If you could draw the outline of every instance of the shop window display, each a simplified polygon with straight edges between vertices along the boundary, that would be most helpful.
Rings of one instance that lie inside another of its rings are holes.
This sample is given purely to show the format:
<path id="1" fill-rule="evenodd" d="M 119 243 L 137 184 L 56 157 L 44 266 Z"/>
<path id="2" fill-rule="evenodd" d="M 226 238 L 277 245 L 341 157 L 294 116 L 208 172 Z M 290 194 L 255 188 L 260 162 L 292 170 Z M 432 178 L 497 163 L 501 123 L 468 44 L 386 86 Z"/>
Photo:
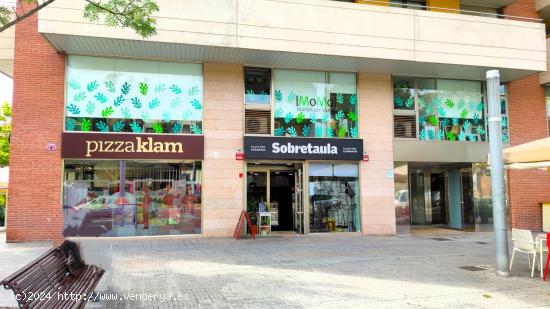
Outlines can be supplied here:
<path id="1" fill-rule="evenodd" d="M 64 174 L 63 208 L 64 214 L 64 236 L 136 236 L 159 235 L 201 234 L 201 161 L 179 163 L 153 163 L 134 161 L 86 161 L 66 160 Z"/>
<path id="2" fill-rule="evenodd" d="M 316 163 L 309 165 L 310 219 L 310 232 L 355 232 L 360 230 L 359 208 L 359 177 L 357 164 L 340 164 Z"/>
<path id="3" fill-rule="evenodd" d="M 304 137 L 353 138 L 358 138 L 358 100 L 356 92 L 356 73 L 344 73 L 288 70 L 279 69 L 274 71 L 274 136 Z"/>
<path id="4" fill-rule="evenodd" d="M 66 75 L 66 108 L 65 131 L 80 131 L 146 133 L 202 134 L 202 115 L 203 111 L 202 96 L 203 89 L 202 64 L 193 64 L 78 56 L 69 56 Z"/>

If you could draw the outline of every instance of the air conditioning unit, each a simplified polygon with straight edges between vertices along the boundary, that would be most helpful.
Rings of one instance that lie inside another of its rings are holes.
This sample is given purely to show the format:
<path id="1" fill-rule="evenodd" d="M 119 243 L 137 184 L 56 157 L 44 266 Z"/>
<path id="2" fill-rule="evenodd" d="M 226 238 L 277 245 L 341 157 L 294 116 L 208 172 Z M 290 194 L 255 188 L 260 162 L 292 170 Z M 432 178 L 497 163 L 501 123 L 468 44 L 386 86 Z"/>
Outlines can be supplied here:
<path id="1" fill-rule="evenodd" d="M 269 110 L 256 110 L 247 109 L 245 112 L 245 134 L 263 134 L 267 135 L 271 134 L 271 114 Z"/>

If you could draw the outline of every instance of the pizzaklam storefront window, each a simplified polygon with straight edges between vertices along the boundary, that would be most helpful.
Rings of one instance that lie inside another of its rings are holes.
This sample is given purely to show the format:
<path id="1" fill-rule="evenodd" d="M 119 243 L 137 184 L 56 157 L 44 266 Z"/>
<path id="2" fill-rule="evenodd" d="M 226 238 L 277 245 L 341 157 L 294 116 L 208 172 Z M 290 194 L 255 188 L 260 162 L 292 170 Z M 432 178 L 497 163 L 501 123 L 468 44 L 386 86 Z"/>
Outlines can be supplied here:
<path id="1" fill-rule="evenodd" d="M 201 214 L 202 178 L 200 161 L 172 162 L 157 162 L 133 160 L 118 161 L 112 160 L 66 160 L 64 171 L 63 209 L 64 213 L 64 236 L 131 236 L 201 234 Z"/>

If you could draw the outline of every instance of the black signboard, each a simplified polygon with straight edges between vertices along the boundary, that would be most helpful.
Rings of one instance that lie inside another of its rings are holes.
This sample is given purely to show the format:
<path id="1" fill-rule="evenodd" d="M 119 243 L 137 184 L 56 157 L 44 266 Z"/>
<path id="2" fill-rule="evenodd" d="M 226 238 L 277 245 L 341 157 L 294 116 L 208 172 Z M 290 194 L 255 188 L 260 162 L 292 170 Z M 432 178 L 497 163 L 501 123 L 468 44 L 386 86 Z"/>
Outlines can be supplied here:
<path id="1" fill-rule="evenodd" d="M 244 138 L 245 152 L 246 159 L 294 160 L 361 160 L 363 153 L 363 139 L 344 139 L 322 138 L 302 138 L 280 137 L 256 137 L 248 136 Z"/>

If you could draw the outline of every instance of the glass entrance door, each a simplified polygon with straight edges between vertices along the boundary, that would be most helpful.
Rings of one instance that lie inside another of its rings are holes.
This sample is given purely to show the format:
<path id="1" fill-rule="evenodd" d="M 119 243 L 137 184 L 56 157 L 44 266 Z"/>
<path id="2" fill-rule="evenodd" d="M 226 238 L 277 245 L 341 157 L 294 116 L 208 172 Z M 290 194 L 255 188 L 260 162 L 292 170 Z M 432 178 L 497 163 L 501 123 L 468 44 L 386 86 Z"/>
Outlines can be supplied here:
<path id="1" fill-rule="evenodd" d="M 303 225 L 304 219 L 303 191 L 303 177 L 302 168 L 300 167 L 296 169 L 295 176 L 294 203 L 293 201 L 294 224 L 294 229 L 296 232 L 301 234 L 304 233 Z"/>
<path id="2" fill-rule="evenodd" d="M 475 231 L 475 214 L 474 210 L 473 187 L 473 182 L 472 173 L 471 169 L 460 170 L 461 175 L 462 193 L 461 191 L 462 196 L 463 218 L 463 226 L 464 230 L 471 231 Z"/>
<path id="3" fill-rule="evenodd" d="M 427 224 L 426 215 L 426 207 L 425 188 L 424 173 L 419 170 L 410 171 L 410 181 L 409 179 L 410 187 L 411 219 L 411 225 L 423 225 Z"/>

